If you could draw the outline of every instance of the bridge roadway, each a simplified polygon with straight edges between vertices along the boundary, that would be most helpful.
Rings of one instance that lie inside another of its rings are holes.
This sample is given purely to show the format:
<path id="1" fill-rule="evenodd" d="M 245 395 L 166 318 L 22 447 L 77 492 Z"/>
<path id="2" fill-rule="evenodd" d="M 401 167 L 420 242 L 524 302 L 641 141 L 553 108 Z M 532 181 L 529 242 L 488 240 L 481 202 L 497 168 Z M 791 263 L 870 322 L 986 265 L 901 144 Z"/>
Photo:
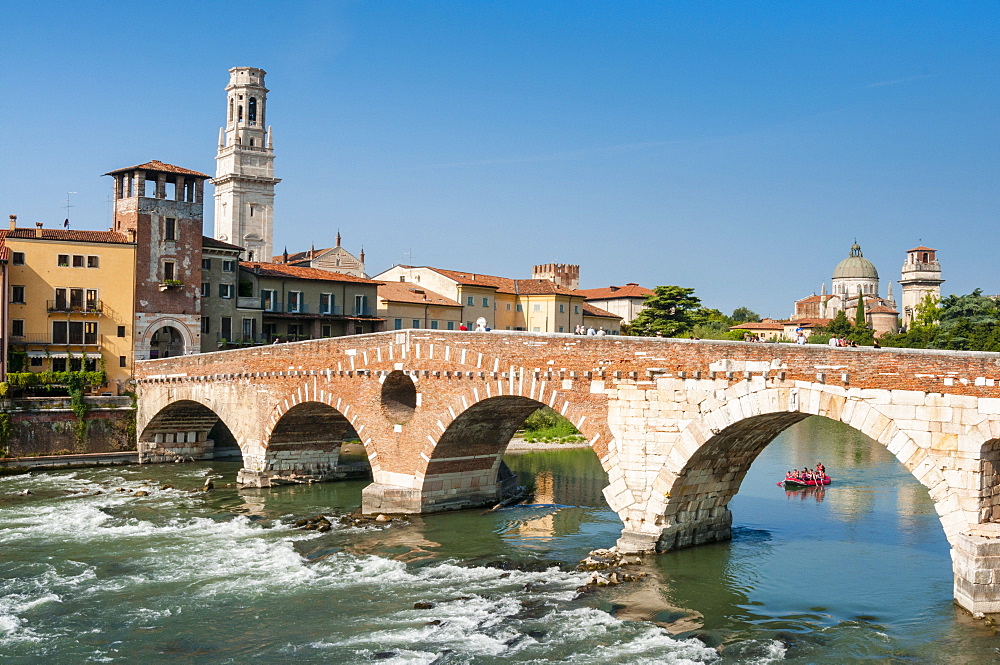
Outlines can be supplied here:
<path id="1" fill-rule="evenodd" d="M 610 478 L 603 495 L 625 525 L 618 546 L 627 551 L 662 551 L 731 538 L 729 504 L 753 460 L 780 431 L 813 414 L 846 423 L 887 448 L 928 490 L 952 550 L 956 602 L 973 612 L 1000 612 L 1000 353 L 827 347 L 823 346 L 505 332 L 478 333 L 409 329 L 137 362 L 139 454 L 143 461 L 164 461 L 180 456 L 211 460 L 222 422 L 242 452 L 241 484 L 260 487 L 291 480 L 336 478 L 344 470 L 338 463 L 341 441 L 356 436 L 364 443 L 375 481 L 362 492 L 364 511 L 421 513 L 480 505 L 497 500 L 502 454 L 513 433 L 533 410 L 546 404 L 569 418 L 586 436 Z"/>

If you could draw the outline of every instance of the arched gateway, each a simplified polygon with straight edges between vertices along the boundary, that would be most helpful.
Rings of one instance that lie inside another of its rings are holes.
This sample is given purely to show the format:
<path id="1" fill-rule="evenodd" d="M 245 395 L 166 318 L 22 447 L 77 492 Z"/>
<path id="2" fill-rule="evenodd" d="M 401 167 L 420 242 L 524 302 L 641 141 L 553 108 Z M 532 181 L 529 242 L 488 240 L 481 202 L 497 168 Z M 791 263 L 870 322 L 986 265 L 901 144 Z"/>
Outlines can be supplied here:
<path id="1" fill-rule="evenodd" d="M 497 499 L 500 458 L 512 433 L 535 408 L 546 404 L 568 417 L 586 436 L 610 478 L 604 494 L 625 525 L 618 546 L 630 551 L 661 551 L 730 538 L 731 517 L 728 506 L 753 460 L 780 431 L 811 414 L 846 423 L 889 449 L 929 491 L 953 551 L 956 601 L 971 611 L 1000 611 L 1000 532 L 1000 354 L 905 350 L 843 349 L 795 345 L 516 333 L 474 333 L 414 330 L 311 341 L 143 362 L 138 364 L 140 455 L 161 460 L 181 450 L 185 456 L 211 458 L 213 445 L 207 434 L 221 418 L 243 451 L 241 482 L 264 487 L 288 474 L 330 478 L 341 440 L 356 435 L 366 448 L 375 481 L 363 491 L 366 512 L 429 512 L 482 504 Z"/>

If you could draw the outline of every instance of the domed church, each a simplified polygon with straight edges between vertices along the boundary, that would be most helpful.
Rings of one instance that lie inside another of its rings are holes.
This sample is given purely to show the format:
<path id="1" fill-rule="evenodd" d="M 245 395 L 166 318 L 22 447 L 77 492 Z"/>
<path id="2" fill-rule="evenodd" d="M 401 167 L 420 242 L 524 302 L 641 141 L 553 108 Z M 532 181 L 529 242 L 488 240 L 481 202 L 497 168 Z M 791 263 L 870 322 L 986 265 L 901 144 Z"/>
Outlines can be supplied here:
<path id="1" fill-rule="evenodd" d="M 848 256 L 837 264 L 833 272 L 831 283 L 831 293 L 827 295 L 825 282 L 821 288 L 821 293 L 797 300 L 791 321 L 809 322 L 817 326 L 823 325 L 842 311 L 853 321 L 857 310 L 859 296 L 863 298 L 867 322 L 878 335 L 897 332 L 899 326 L 897 310 L 890 281 L 886 298 L 879 296 L 879 276 L 875 265 L 863 256 L 860 245 L 855 241 Z"/>

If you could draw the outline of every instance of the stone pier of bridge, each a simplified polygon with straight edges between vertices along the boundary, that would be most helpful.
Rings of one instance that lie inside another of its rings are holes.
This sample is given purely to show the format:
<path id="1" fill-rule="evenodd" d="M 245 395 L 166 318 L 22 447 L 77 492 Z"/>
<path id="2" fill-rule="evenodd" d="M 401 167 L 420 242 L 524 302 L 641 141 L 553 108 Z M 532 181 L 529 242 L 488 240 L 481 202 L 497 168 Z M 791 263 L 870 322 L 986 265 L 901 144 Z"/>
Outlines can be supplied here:
<path id="1" fill-rule="evenodd" d="M 731 538 L 730 502 L 755 458 L 783 430 L 806 417 L 819 416 L 847 424 L 886 448 L 927 488 L 951 548 L 956 602 L 973 612 L 1000 612 L 1000 354 L 882 349 L 840 349 L 821 346 L 497 332 L 483 333 L 413 330 L 292 343 L 137 363 L 139 448 L 145 460 L 212 459 L 221 431 L 236 444 L 243 460 L 240 482 L 257 486 L 343 477 L 339 456 L 342 441 L 358 439 L 364 446 L 374 481 L 362 492 L 365 512 L 425 513 L 490 504 L 502 494 L 504 471 L 501 459 L 509 439 L 533 410 L 545 405 L 568 417 L 586 437 L 609 477 L 603 495 L 624 523 L 618 547 L 631 552 L 667 551 Z"/>

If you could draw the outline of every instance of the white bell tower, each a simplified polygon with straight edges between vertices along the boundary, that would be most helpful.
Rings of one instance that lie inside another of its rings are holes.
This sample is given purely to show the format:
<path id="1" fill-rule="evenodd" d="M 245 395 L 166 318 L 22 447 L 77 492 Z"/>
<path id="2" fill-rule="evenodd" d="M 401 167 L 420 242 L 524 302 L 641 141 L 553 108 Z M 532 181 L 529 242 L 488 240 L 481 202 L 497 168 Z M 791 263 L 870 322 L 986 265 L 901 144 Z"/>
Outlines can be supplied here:
<path id="1" fill-rule="evenodd" d="M 281 180 L 274 178 L 274 154 L 271 128 L 266 125 L 266 96 L 268 91 L 264 84 L 265 71 L 257 68 L 235 67 L 229 70 L 230 80 L 226 90 L 227 97 L 226 126 L 219 131 L 216 177 L 210 181 L 215 187 L 215 239 L 245 247 L 244 260 L 271 262 L 273 255 L 273 218 L 274 186 Z"/>

